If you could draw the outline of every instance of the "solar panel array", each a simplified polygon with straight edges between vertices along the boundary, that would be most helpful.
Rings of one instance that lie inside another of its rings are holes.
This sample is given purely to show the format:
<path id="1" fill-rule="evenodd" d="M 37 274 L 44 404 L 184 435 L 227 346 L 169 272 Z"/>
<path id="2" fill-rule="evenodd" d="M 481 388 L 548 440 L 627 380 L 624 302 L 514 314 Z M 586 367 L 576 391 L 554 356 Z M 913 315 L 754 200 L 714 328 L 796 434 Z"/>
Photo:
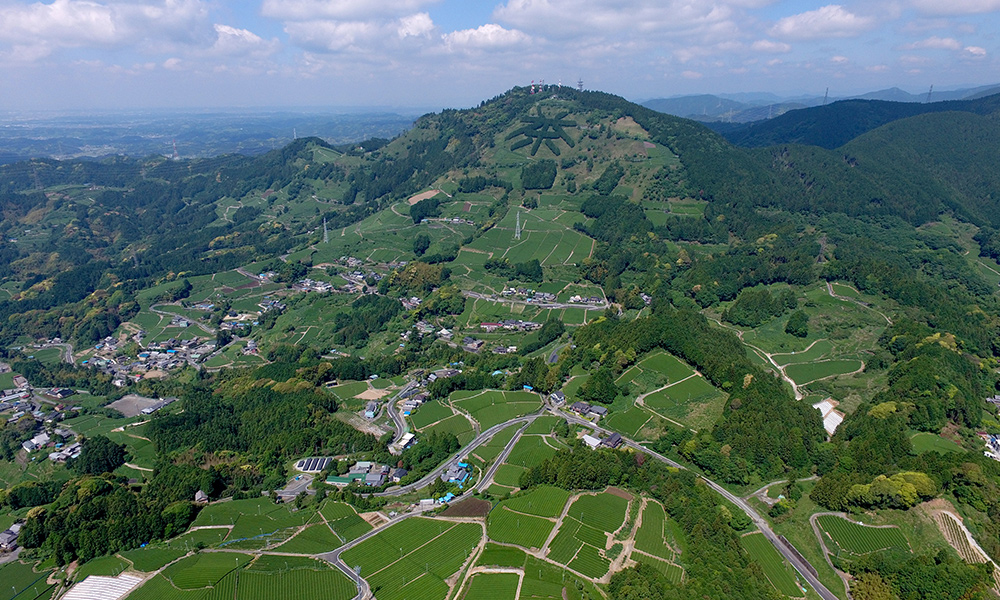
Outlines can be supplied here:
<path id="1" fill-rule="evenodd" d="M 334 459 L 330 457 L 313 457 L 300 460 L 296 463 L 296 469 L 302 472 L 319 472 L 324 470 Z"/>

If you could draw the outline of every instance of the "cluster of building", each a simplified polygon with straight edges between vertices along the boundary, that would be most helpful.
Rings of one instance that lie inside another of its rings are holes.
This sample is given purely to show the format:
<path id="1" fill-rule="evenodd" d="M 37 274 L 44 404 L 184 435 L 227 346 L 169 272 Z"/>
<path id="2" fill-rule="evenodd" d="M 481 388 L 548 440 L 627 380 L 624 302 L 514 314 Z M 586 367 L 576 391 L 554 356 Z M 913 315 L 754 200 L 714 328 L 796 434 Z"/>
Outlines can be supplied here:
<path id="1" fill-rule="evenodd" d="M 570 410 L 582 416 L 593 418 L 600 418 L 606 416 L 608 413 L 608 408 L 601 406 L 593 406 L 585 402 L 579 401 L 574 403 L 570 406 Z"/>
<path id="2" fill-rule="evenodd" d="M 996 461 L 1000 461 L 1000 436 L 993 434 L 988 434 L 984 432 L 979 432 L 978 434 L 983 441 L 986 447 L 984 455 Z"/>
<path id="3" fill-rule="evenodd" d="M 579 304 L 600 305 L 605 303 L 603 299 L 599 297 L 595 296 L 584 297 L 580 295 L 575 295 L 568 298 L 568 303 Z"/>
<path id="4" fill-rule="evenodd" d="M 17 549 L 17 541 L 21 527 L 21 523 L 16 523 L 11 525 L 8 529 L 0 533 L 0 551 L 5 552 L 11 552 Z"/>
<path id="5" fill-rule="evenodd" d="M 541 328 L 542 324 L 538 322 L 509 319 L 498 322 L 481 322 L 479 328 L 490 334 L 500 329 L 511 331 L 533 331 Z"/>
<path id="6" fill-rule="evenodd" d="M 419 307 L 421 303 L 421 299 L 414 297 L 400 299 L 405 309 L 409 310 L 413 310 Z"/>
<path id="7" fill-rule="evenodd" d="M 427 224 L 431 222 L 442 222 L 454 224 L 463 224 L 475 226 L 475 222 L 471 220 L 454 217 L 455 218 L 423 218 L 420 223 L 423 224 Z"/>
<path id="8" fill-rule="evenodd" d="M 485 344 L 485 341 L 476 339 L 470 336 L 463 337 L 462 345 L 463 349 L 469 352 L 478 353 L 482 349 Z"/>
<path id="9" fill-rule="evenodd" d="M 174 315 L 168 327 L 173 327 L 186 328 L 190 326 L 191 322 L 186 318 L 182 316 L 178 315 Z"/>
<path id="10" fill-rule="evenodd" d="M 348 256 L 342 256 L 339 260 L 340 263 L 354 269 L 356 269 L 364 264 L 363 260 L 354 257 Z"/>
<path id="11" fill-rule="evenodd" d="M 508 346 L 500 345 L 493 348 L 492 351 L 495 354 L 503 355 L 508 354 L 516 354 L 518 350 L 518 346 Z"/>
<path id="12" fill-rule="evenodd" d="M 429 400 L 429 395 L 425 393 L 418 393 L 404 400 L 401 406 L 404 416 L 409 416 L 417 408 Z"/>
<path id="13" fill-rule="evenodd" d="M 612 449 L 616 449 L 622 445 L 623 441 L 622 436 L 618 433 L 613 433 L 601 439 L 587 434 L 583 435 L 582 439 L 585 444 L 592 449 L 603 447 Z"/>
<path id="14" fill-rule="evenodd" d="M 440 479 L 447 483 L 456 483 L 461 489 L 470 476 L 470 464 L 459 460 L 450 464 L 445 471 L 441 474 Z"/>
<path id="15" fill-rule="evenodd" d="M 328 293 L 334 290 L 334 285 L 327 282 L 317 281 L 307 278 L 296 283 L 293 288 L 298 291 L 311 292 Z"/>
<path id="16" fill-rule="evenodd" d="M 371 487 L 380 487 L 391 481 L 397 483 L 408 474 L 408 470 L 401 468 L 393 469 L 387 465 L 382 465 L 368 461 L 357 461 L 349 470 L 347 474 L 327 477 L 326 484 L 345 487 L 356 482 L 360 485 L 365 485 Z"/>
<path id="17" fill-rule="evenodd" d="M 1000 395 L 996 395 L 986 399 L 987 402 L 994 405 L 994 406 L 1000 413 Z"/>

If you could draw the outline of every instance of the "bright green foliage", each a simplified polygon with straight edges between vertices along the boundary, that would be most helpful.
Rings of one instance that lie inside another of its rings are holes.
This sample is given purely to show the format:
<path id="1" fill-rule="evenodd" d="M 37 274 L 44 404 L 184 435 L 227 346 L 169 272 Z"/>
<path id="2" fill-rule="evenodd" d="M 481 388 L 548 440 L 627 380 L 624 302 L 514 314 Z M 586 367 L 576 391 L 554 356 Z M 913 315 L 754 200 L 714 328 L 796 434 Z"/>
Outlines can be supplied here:
<path id="1" fill-rule="evenodd" d="M 501 503 L 498 508 L 505 507 L 513 511 L 543 517 L 556 517 L 560 515 L 569 495 L 564 489 L 543 485 L 535 487 Z"/>
<path id="2" fill-rule="evenodd" d="M 805 311 L 799 310 L 794 312 L 790 315 L 785 327 L 785 332 L 791 335 L 802 338 L 807 337 L 809 332 L 808 323 L 809 320 L 808 315 Z"/>
<path id="3" fill-rule="evenodd" d="M 471 598 L 489 600 L 516 600 L 519 581 L 519 575 L 512 573 L 490 573 L 488 574 L 477 574 L 472 578 L 468 588 L 467 597 Z"/>
<path id="4" fill-rule="evenodd" d="M 791 568 L 770 542 L 761 533 L 753 533 L 740 538 L 740 543 L 753 559 L 762 569 L 765 575 L 776 589 L 783 594 L 790 597 L 801 597 L 802 593 Z"/>
<path id="5" fill-rule="evenodd" d="M 550 189 L 555 179 L 557 169 L 555 161 L 548 159 L 542 160 L 527 164 L 522 168 L 521 177 L 522 184 L 525 189 Z"/>
<path id="6" fill-rule="evenodd" d="M 515 544 L 527 548 L 541 548 L 547 539 L 549 534 L 554 526 L 554 522 L 543 518 L 517 513 L 503 506 L 492 509 L 487 520 L 487 534 L 490 539 L 498 542 Z"/>

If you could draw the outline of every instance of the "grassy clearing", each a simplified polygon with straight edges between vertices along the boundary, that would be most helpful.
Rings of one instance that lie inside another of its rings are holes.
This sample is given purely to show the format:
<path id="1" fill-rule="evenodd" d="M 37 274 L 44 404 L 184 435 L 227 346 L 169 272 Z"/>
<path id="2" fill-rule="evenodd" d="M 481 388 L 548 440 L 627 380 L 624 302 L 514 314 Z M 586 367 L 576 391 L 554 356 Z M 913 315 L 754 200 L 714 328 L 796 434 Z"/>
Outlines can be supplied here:
<path id="1" fill-rule="evenodd" d="M 828 377 L 847 374 L 860 370 L 863 366 L 862 361 L 854 359 L 837 359 L 810 363 L 798 363 L 789 365 L 785 369 L 786 374 L 797 383 L 801 385 L 810 382 Z"/>
<path id="2" fill-rule="evenodd" d="M 935 434 L 924 432 L 920 432 L 911 436 L 912 452 L 915 454 L 921 454 L 925 452 L 937 452 L 942 454 L 953 453 L 961 453 L 965 451 L 961 446 L 952 441 Z"/>

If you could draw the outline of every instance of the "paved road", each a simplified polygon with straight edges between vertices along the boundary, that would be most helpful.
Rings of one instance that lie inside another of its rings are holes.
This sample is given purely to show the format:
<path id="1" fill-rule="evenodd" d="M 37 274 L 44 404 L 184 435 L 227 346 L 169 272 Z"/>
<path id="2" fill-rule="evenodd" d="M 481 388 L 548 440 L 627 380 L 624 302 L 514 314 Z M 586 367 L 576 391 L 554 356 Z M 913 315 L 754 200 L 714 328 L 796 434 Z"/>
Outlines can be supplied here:
<path id="1" fill-rule="evenodd" d="M 65 343 L 54 344 L 50 343 L 41 346 L 41 348 L 58 347 L 62 349 L 61 358 L 63 361 L 69 364 L 74 364 L 73 347 L 71 344 Z"/>
<path id="2" fill-rule="evenodd" d="M 436 479 L 440 477 L 454 460 L 468 454 L 491 438 L 499 431 L 515 423 L 529 423 L 541 415 L 542 411 L 533 414 L 513 419 L 494 426 L 484 431 L 458 452 L 451 456 L 432 472 L 415 482 L 401 487 L 391 488 L 383 492 L 375 493 L 374 496 L 383 497 L 390 497 L 404 495 L 430 485 Z"/>
<path id="3" fill-rule="evenodd" d="M 479 480 L 474 489 L 481 492 L 489 486 L 497 470 L 506 460 L 519 439 L 530 424 L 529 420 L 519 429 L 515 433 L 511 439 L 500 454 Z"/>
<path id="4" fill-rule="evenodd" d="M 310 474 L 300 474 L 290 479 L 287 483 L 285 488 L 276 492 L 283 498 L 294 498 L 304 491 L 315 493 L 315 490 L 308 490 L 309 485 L 314 481 L 314 475 Z"/>
<path id="5" fill-rule="evenodd" d="M 396 394 L 386 403 L 385 407 L 394 423 L 395 429 L 395 433 L 391 443 L 397 443 L 408 429 L 407 425 L 404 418 L 398 409 L 397 403 L 403 394 L 417 386 L 416 382 L 411 382 Z"/>

